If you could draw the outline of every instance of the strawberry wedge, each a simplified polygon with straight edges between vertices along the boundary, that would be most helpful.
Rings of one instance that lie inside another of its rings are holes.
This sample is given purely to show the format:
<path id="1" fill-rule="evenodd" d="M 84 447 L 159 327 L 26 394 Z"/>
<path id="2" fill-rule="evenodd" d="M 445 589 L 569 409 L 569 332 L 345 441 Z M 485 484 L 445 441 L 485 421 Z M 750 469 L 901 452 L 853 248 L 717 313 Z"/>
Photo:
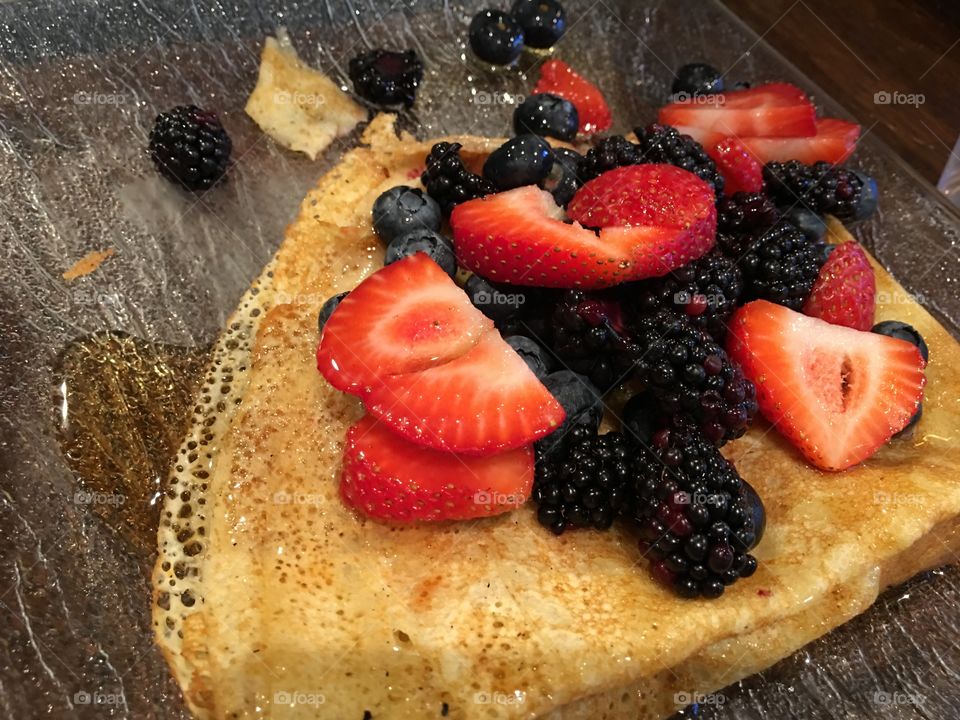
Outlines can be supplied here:
<path id="1" fill-rule="evenodd" d="M 786 83 L 772 83 L 754 88 L 710 95 L 684 98 L 660 108 L 658 118 L 660 123 L 680 127 L 692 127 L 704 132 L 718 133 L 725 137 L 731 136 L 744 137 L 786 137 L 813 136 L 816 131 L 816 112 L 813 105 L 802 90 Z"/>
<path id="2" fill-rule="evenodd" d="M 729 324 L 728 349 L 731 358 L 741 365 L 745 376 L 755 384 L 761 413 L 818 468 L 834 471 L 844 470 L 868 458 L 908 424 L 922 400 L 925 363 L 917 347 L 903 340 L 835 325 L 765 301 L 754 301 L 737 310 Z"/>
<path id="3" fill-rule="evenodd" d="M 558 59 L 550 59 L 543 63 L 539 80 L 534 89 L 533 93 L 548 93 L 560 96 L 569 101 L 576 107 L 579 119 L 579 132 L 590 134 L 607 131 L 612 124 L 612 113 L 602 93 L 597 86 L 587 80 L 574 71 L 570 66 Z"/>
<path id="4" fill-rule="evenodd" d="M 485 457 L 469 457 L 422 447 L 408 442 L 368 414 L 348 430 L 341 474 L 340 491 L 344 502 L 370 517 L 396 522 L 459 520 L 497 515 L 522 505 L 530 494 L 534 475 L 534 454 L 531 446 Z"/>

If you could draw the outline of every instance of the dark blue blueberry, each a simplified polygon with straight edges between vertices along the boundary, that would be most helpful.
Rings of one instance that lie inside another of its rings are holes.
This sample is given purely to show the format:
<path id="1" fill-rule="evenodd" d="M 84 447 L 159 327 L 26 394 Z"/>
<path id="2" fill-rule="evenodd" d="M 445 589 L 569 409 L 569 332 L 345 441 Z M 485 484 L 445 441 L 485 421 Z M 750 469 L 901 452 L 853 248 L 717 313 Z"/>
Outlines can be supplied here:
<path id="1" fill-rule="evenodd" d="M 469 41 L 474 52 L 481 60 L 499 65 L 508 65 L 518 58 L 524 46 L 524 34 L 520 24 L 505 12 L 494 9 L 485 9 L 475 15 L 469 26 Z"/>
<path id="2" fill-rule="evenodd" d="M 622 431 L 627 438 L 648 447 L 654 434 L 658 429 L 656 423 L 658 414 L 652 400 L 648 395 L 641 393 L 633 396 L 628 400 L 622 412 Z"/>
<path id="3" fill-rule="evenodd" d="M 541 138 L 525 133 L 509 140 L 489 155 L 483 167 L 483 177 L 490 182 L 500 191 L 541 183 L 546 179 L 553 165 L 553 156 L 549 144 Z"/>
<path id="4" fill-rule="evenodd" d="M 904 322 L 893 320 L 887 320 L 876 324 L 871 330 L 871 332 L 907 341 L 919 348 L 924 361 L 929 361 L 929 349 L 922 336 L 914 327 Z"/>
<path id="5" fill-rule="evenodd" d="M 318 318 L 318 327 L 321 334 L 324 327 L 330 317 L 337 308 L 341 302 L 348 294 L 348 292 L 344 292 L 327 299 L 321 308 Z"/>
<path id="6" fill-rule="evenodd" d="M 553 364 L 552 359 L 547 351 L 539 344 L 530 338 L 519 335 L 507 337 L 506 342 L 521 356 L 536 376 L 542 380 L 549 374 Z"/>
<path id="7" fill-rule="evenodd" d="M 603 405 L 600 390 L 586 377 L 569 370 L 562 370 L 546 375 L 542 382 L 561 405 L 566 413 L 566 420 L 558 429 L 539 442 L 539 446 L 546 454 L 553 450 L 574 425 L 583 425 L 592 430 L 598 429 L 603 415 Z"/>
<path id="8" fill-rule="evenodd" d="M 755 489 L 745 480 L 741 480 L 744 498 L 747 502 L 747 507 L 749 508 L 753 523 L 753 543 L 744 549 L 748 551 L 757 545 L 761 540 L 765 530 L 766 518 L 765 508 L 761 499 Z"/>
<path id="9" fill-rule="evenodd" d="M 407 186 L 397 186 L 381 194 L 374 203 L 372 213 L 374 231 L 386 243 L 410 231 L 424 229 L 436 231 L 440 229 L 442 218 L 439 206 L 435 200 L 421 191 Z"/>
<path id="10" fill-rule="evenodd" d="M 549 48 L 556 44 L 565 33 L 567 26 L 564 10 L 560 3 L 555 0 L 516 0 L 512 5 L 510 13 L 523 29 L 526 44 L 531 47 L 538 48 Z"/>
<path id="11" fill-rule="evenodd" d="M 580 178 L 580 164 L 583 159 L 579 153 L 566 148 L 552 148 L 553 160 L 553 166 L 547 178 L 541 183 L 541 187 L 551 192 L 557 204 L 565 207 L 582 185 Z"/>
<path id="12" fill-rule="evenodd" d="M 457 264 L 452 242 L 433 230 L 423 228 L 418 230 L 413 230 L 392 240 L 386 250 L 384 264 L 389 265 L 410 255 L 420 252 L 424 252 L 440 266 L 446 273 L 452 277 L 456 274 Z"/>
<path id="13" fill-rule="evenodd" d="M 576 108 L 570 101 L 553 94 L 542 93 L 530 96 L 515 109 L 513 119 L 514 130 L 517 135 L 532 134 L 544 137 L 552 137 L 569 142 L 575 138 L 579 125 L 579 116 Z"/>
<path id="14" fill-rule="evenodd" d="M 496 322 L 501 323 L 514 317 L 524 303 L 525 297 L 522 292 L 509 286 L 501 287 L 496 286 L 481 276 L 474 274 L 467 281 L 464 288 L 472 303 L 476 307 L 485 315 Z"/>
<path id="15" fill-rule="evenodd" d="M 724 81 L 722 75 L 716 68 L 704 63 L 693 63 L 682 66 L 676 73 L 671 89 L 673 94 L 681 94 L 693 96 L 724 92 Z"/>
<path id="16" fill-rule="evenodd" d="M 798 205 L 794 207 L 787 213 L 786 217 L 803 232 L 808 239 L 815 242 L 824 240 L 827 233 L 827 227 L 826 223 L 822 217 L 816 213 L 804 207 Z"/>
<path id="17" fill-rule="evenodd" d="M 853 171 L 863 184 L 858 202 L 856 206 L 854 214 L 849 222 L 856 222 L 864 220 L 871 216 L 877 209 L 879 200 L 877 183 L 873 178 L 859 171 Z"/>
<path id="18" fill-rule="evenodd" d="M 897 439 L 911 436 L 915 427 L 922 417 L 923 409 L 921 404 L 914 415 L 903 429 L 894 435 L 893 438 Z"/>

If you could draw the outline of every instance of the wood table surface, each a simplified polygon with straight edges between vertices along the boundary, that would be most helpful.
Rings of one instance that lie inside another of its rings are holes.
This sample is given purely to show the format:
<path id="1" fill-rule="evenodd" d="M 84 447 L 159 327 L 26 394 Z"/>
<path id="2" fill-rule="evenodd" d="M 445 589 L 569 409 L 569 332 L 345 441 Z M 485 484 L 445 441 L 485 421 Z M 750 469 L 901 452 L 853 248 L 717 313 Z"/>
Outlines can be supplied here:
<path id="1" fill-rule="evenodd" d="M 930 182 L 936 184 L 960 133 L 960 0 L 730 0 L 724 0 L 727 6 L 790 61 L 848 109 L 869 131 L 877 134 Z"/>

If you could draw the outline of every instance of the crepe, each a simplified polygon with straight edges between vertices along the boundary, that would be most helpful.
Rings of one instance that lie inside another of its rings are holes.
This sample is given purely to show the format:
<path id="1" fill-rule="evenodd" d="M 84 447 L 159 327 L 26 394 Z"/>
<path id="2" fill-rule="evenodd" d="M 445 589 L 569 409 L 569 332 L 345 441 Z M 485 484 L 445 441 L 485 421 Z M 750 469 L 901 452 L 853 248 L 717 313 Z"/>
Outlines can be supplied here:
<path id="1" fill-rule="evenodd" d="M 154 577 L 157 639 L 196 717 L 315 717 L 339 720 L 429 718 L 653 719 L 668 716 L 693 699 L 762 669 L 866 609 L 883 589 L 952 559 L 960 546 L 960 463 L 955 436 L 960 419 L 958 376 L 949 369 L 958 349 L 955 340 L 878 265 L 878 318 L 909 321 L 926 337 L 931 353 L 923 418 L 912 438 L 893 441 L 865 463 L 843 473 L 820 473 L 762 420 L 724 451 L 766 502 L 768 530 L 756 551 L 758 573 L 731 586 L 719 600 L 683 600 L 651 579 L 634 537 L 627 530 L 568 532 L 558 539 L 538 525 L 530 506 L 489 520 L 398 528 L 358 518 L 337 496 L 338 473 L 345 429 L 363 414 L 359 400 L 334 390 L 316 371 L 317 313 L 325 298 L 351 288 L 382 263 L 382 248 L 370 227 L 370 207 L 380 192 L 415 178 L 431 145 L 394 135 L 391 116 L 377 116 L 353 151 L 309 193 L 274 260 L 245 297 L 222 339 L 168 492 Z M 500 139 L 456 138 L 474 160 L 501 143 Z"/>

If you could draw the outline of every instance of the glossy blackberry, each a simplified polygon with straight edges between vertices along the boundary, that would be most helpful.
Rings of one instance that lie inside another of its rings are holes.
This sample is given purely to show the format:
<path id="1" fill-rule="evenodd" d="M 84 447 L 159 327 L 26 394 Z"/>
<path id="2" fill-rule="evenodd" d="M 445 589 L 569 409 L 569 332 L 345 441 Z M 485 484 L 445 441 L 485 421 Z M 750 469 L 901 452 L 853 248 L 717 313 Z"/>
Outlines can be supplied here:
<path id="1" fill-rule="evenodd" d="M 156 168 L 164 177 L 193 191 L 202 191 L 210 188 L 223 177 L 227 169 L 232 149 L 232 141 L 215 113 L 205 111 L 193 105 L 176 107 L 157 116 L 149 141 L 149 152 Z"/>
<path id="2" fill-rule="evenodd" d="M 688 135 L 683 135 L 671 126 L 654 123 L 644 128 L 635 129 L 638 141 L 636 146 L 640 154 L 640 162 L 670 164 L 690 172 L 711 185 L 719 198 L 722 194 L 724 185 L 723 177 L 718 171 L 715 163 L 706 153 L 701 145 Z"/>
<path id="3" fill-rule="evenodd" d="M 408 107 L 412 105 L 415 99 L 417 89 L 423 78 L 424 69 L 421 61 L 414 49 L 399 52 L 380 49 L 375 49 L 360 54 L 349 61 L 348 73 L 357 95 L 376 105 L 395 105 L 402 104 Z"/>
<path id="4" fill-rule="evenodd" d="M 717 228 L 718 234 L 738 236 L 755 233 L 773 226 L 780 217 L 776 207 L 770 199 L 760 193 L 738 192 L 731 196 L 722 198 L 717 204 Z"/>
<path id="5" fill-rule="evenodd" d="M 771 162 L 764 167 L 763 174 L 766 191 L 777 204 L 782 207 L 803 206 L 819 214 L 831 214 L 843 221 L 849 221 L 857 218 L 864 184 L 863 180 L 853 171 L 821 161 L 808 166 L 798 161 L 790 161 L 785 163 Z"/>
<path id="6" fill-rule="evenodd" d="M 426 158 L 426 167 L 421 176 L 421 180 L 428 193 L 440 206 L 444 214 L 448 215 L 457 204 L 494 193 L 495 189 L 491 183 L 466 169 L 459 154 L 462 144 L 441 142 L 435 144 Z"/>
<path id="7" fill-rule="evenodd" d="M 561 362 L 568 368 L 586 376 L 604 393 L 628 379 L 640 357 L 641 348 L 631 341 L 624 331 L 620 305 L 614 301 L 589 295 L 581 291 L 571 290 L 563 294 L 554 308 L 551 317 L 551 348 Z"/>
<path id="8" fill-rule="evenodd" d="M 742 244 L 734 256 L 743 276 L 743 301 L 747 302 L 755 299 L 764 299 L 797 310 L 802 308 L 826 259 L 827 247 L 824 242 L 810 238 L 789 221 L 781 221 L 771 228 Z"/>
<path id="9" fill-rule="evenodd" d="M 624 507 L 628 488 L 634 476 L 631 449 L 623 435 L 617 431 L 599 435 L 595 431 L 583 425 L 572 427 L 552 453 L 545 455 L 538 453 L 532 498 L 537 505 L 537 518 L 540 524 L 559 535 L 569 528 L 590 527 L 601 530 L 608 529 Z"/>
<path id="10" fill-rule="evenodd" d="M 715 598 L 723 594 L 725 587 L 756 572 L 757 562 L 749 552 L 760 540 L 763 529 L 756 520 L 765 516 L 759 498 L 740 477 L 734 468 L 707 439 L 694 429 L 688 428 L 662 429 L 654 434 L 651 447 L 638 447 L 633 467 L 635 474 L 621 515 L 638 528 L 642 553 L 651 560 L 651 575 L 683 596 Z"/>
<path id="11" fill-rule="evenodd" d="M 735 261 L 715 251 L 678 269 L 665 276 L 639 283 L 631 300 L 636 313 L 644 314 L 663 308 L 685 315 L 693 324 L 705 330 L 719 343 L 726 337 L 726 322 L 735 308 L 743 288 L 741 273 Z"/>
<path id="12" fill-rule="evenodd" d="M 744 434 L 757 410 L 757 405 L 754 386 L 706 331 L 692 324 L 688 318 L 664 309 L 630 319 L 633 342 L 641 351 L 637 372 L 667 419 L 677 425 L 688 421 L 697 426 L 709 441 L 719 446 Z"/>
<path id="13" fill-rule="evenodd" d="M 603 139 L 586 153 L 580 165 L 579 179 L 583 184 L 610 170 L 620 167 L 638 164 L 643 162 L 638 146 L 620 135 L 615 135 Z"/>

